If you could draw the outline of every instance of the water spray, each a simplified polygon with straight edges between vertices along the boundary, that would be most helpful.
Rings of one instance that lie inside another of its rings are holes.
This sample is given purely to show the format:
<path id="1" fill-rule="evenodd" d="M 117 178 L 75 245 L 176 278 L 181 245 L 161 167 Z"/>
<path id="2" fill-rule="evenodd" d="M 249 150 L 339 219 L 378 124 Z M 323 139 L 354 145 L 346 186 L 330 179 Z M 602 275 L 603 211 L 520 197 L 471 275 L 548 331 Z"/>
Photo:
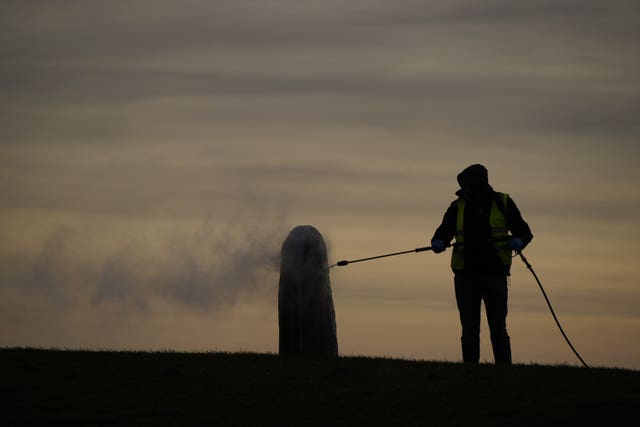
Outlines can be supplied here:
<path id="1" fill-rule="evenodd" d="M 517 251 L 515 256 L 519 256 L 530 271 L 534 277 L 544 297 L 552 315 L 562 335 L 567 343 L 584 367 L 589 367 L 576 350 L 565 333 L 555 313 L 543 287 L 532 266 L 522 252 L 523 251 Z M 423 252 L 433 250 L 432 245 L 427 247 L 421 247 L 409 250 L 391 253 L 353 260 L 342 260 L 328 267 L 330 269 L 337 266 L 346 266 L 353 263 L 368 261 L 388 257 L 412 253 Z M 462 243 L 446 244 L 444 248 L 462 245 Z M 506 241 L 510 236 L 505 239 Z"/>

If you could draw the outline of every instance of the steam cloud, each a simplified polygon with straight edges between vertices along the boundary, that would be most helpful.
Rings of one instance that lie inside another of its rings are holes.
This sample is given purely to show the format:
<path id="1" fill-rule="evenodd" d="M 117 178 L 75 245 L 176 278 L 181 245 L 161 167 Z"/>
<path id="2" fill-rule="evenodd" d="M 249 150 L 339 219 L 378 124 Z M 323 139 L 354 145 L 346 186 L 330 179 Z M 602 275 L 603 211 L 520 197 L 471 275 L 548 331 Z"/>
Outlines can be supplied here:
<path id="1" fill-rule="evenodd" d="M 275 295 L 280 257 L 279 251 L 284 234 L 282 226 L 267 227 L 249 224 L 229 224 L 217 227 L 204 220 L 198 230 L 165 233 L 159 236 L 130 235 L 106 250 L 97 244 L 101 239 L 83 232 L 66 227 L 53 232 L 43 243 L 38 253 L 30 256 L 2 255 L 1 263 L 4 271 L 0 277 L 0 286 L 16 288 L 23 292 L 36 293 L 53 303 L 69 305 L 73 303 L 114 304 L 144 312 L 150 309 L 155 300 L 204 312 L 221 309 L 234 305 L 240 297 L 260 298 Z"/>

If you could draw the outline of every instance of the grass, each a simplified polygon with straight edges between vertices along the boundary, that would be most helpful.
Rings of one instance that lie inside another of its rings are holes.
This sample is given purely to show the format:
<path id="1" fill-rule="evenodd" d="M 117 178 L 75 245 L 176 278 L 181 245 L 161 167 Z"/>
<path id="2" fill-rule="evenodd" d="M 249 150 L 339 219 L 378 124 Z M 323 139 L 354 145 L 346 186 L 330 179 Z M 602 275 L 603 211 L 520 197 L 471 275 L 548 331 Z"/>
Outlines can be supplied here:
<path id="1" fill-rule="evenodd" d="M 640 372 L 620 369 L 527 365 L 499 366 L 487 364 L 472 366 L 462 364 L 355 357 L 328 358 L 312 356 L 282 356 L 270 354 L 252 354 L 151 352 L 69 351 L 7 348 L 0 349 L 1 389 L 0 409 L 2 425 L 205 425 L 354 426 L 365 425 L 420 426 L 426 425 L 449 426 L 482 425 L 503 426 L 575 425 L 599 423 L 616 423 L 635 418 L 640 397 Z"/>

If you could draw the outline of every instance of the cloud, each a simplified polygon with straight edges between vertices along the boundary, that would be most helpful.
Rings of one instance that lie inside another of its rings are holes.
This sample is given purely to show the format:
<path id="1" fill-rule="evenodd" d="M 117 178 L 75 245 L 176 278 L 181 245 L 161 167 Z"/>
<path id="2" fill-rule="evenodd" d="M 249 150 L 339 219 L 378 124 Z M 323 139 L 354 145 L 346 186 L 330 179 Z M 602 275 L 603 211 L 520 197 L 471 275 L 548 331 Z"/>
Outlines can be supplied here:
<path id="1" fill-rule="evenodd" d="M 558 139 L 578 150 L 583 138 L 607 138 L 607 146 L 627 146 L 637 141 L 640 94 L 636 80 L 640 70 L 637 28 L 638 6 L 633 2 L 561 1 L 410 1 L 280 2 L 187 1 L 178 5 L 171 1 L 98 3 L 69 1 L 53 5 L 3 2 L 0 93 L 5 101 L 0 111 L 0 123 L 6 135 L 0 144 L 110 145 L 109 150 L 118 151 L 114 144 L 141 147 L 135 158 L 153 157 L 159 145 L 201 144 L 223 147 L 233 144 L 271 144 L 278 135 L 291 144 L 281 151 L 283 176 L 291 176 L 284 165 L 297 159 L 293 145 L 310 146 L 320 143 L 313 136 L 332 130 L 337 144 L 362 146 L 383 138 L 407 144 L 408 135 L 429 135 L 430 145 L 475 142 L 554 145 Z M 195 192 L 202 201 L 220 194 L 195 181 L 228 182 L 248 169 L 229 167 L 206 173 L 180 168 L 180 177 L 148 162 L 140 166 L 116 157 L 112 171 L 101 164 L 104 180 L 85 170 L 66 180 L 65 185 L 77 188 L 77 175 L 89 176 L 93 194 L 110 193 L 106 203 L 72 197 L 74 209 L 117 210 L 127 206 L 136 212 L 170 199 L 168 210 L 194 203 Z M 47 196 L 23 197 L 22 204 L 49 204 Z M 321 180 L 344 173 L 332 167 Z M 194 192 L 189 196 L 180 190 L 189 187 Z M 27 179 L 21 190 L 31 190 Z M 161 182 L 166 191 L 149 182 Z M 9 186 L 10 200 L 16 188 Z"/>

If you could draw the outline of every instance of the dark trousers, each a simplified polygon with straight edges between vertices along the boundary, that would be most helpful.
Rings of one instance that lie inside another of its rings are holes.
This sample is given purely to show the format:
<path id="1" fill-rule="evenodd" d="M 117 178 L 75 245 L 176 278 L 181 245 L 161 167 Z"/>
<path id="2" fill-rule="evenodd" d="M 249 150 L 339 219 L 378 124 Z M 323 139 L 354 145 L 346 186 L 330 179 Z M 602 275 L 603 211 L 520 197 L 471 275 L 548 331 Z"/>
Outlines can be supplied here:
<path id="1" fill-rule="evenodd" d="M 484 302 L 495 362 L 509 364 L 511 363 L 511 356 L 510 339 L 506 329 L 507 303 L 507 277 L 492 278 L 467 276 L 457 274 L 454 279 L 457 306 L 459 311 L 462 330 L 461 344 L 464 362 L 478 363 L 480 358 L 480 337 L 481 303 Z"/>

